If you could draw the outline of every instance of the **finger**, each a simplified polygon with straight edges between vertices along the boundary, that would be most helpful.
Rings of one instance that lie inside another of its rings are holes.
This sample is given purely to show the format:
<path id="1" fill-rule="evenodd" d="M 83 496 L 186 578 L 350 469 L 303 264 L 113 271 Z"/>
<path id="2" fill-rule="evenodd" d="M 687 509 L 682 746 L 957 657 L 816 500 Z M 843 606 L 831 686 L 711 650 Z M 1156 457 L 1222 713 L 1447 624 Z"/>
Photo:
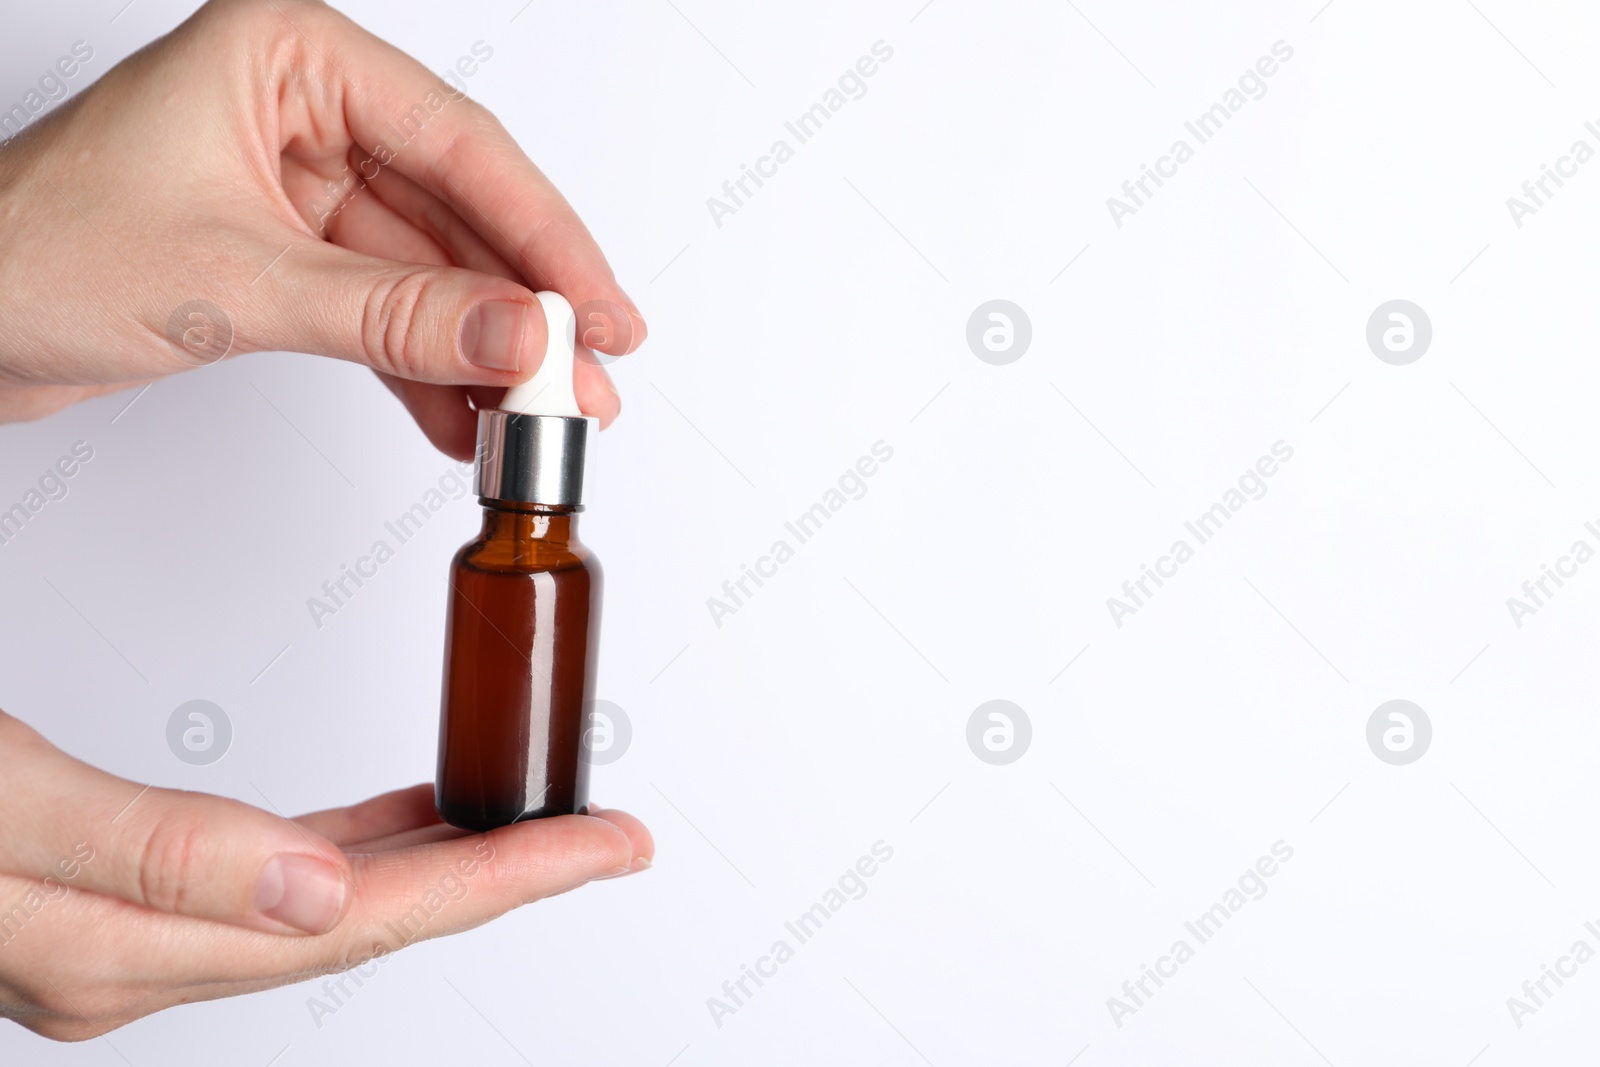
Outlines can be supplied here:
<path id="1" fill-rule="evenodd" d="M 335 244 L 356 251 L 397 261 L 457 266 L 478 270 L 478 265 L 455 259 L 446 251 L 445 246 L 390 206 L 374 191 L 359 193 L 346 202 L 338 214 L 330 217 L 325 224 L 325 235 Z M 508 272 L 479 270 L 514 281 L 519 280 Z"/>
<path id="2" fill-rule="evenodd" d="M 356 173 L 379 178 L 370 156 L 331 175 L 329 159 L 292 151 L 282 164 L 283 187 L 291 202 L 321 205 L 287 247 L 266 253 L 274 268 L 252 283 L 270 303 L 264 327 L 241 323 L 245 346 L 261 349 L 280 347 L 350 360 L 413 381 L 505 387 L 532 376 L 544 352 L 544 316 L 529 291 L 485 245 L 473 256 L 450 257 L 428 233 L 391 209 L 365 180 L 338 196 L 333 212 L 309 194 L 319 180 L 351 182 Z M 350 35 L 366 38 L 365 32 L 326 8 L 311 8 L 303 32 L 332 38 Z M 339 132 L 338 158 L 358 158 L 348 140 L 341 103 L 321 124 L 323 133 Z M 316 77 L 334 77 L 349 88 L 336 69 L 317 74 L 296 69 L 289 77 L 306 77 L 307 84 L 290 87 L 308 93 Z M 341 249 L 362 253 L 362 258 L 342 257 Z"/>
<path id="3" fill-rule="evenodd" d="M 235 323 L 243 344 L 251 349 L 300 351 L 344 359 L 407 379 L 434 383 L 509 386 L 532 376 L 542 359 L 546 333 L 544 313 L 529 289 L 509 280 L 449 266 L 400 262 L 363 254 L 299 235 L 284 249 L 264 251 L 266 260 L 278 254 L 279 262 L 255 284 L 251 303 L 259 305 L 253 320 Z"/>
<path id="4" fill-rule="evenodd" d="M 364 854 L 393 851 L 450 840 L 465 836 L 471 836 L 474 832 L 442 823 L 434 826 L 422 827 L 361 841 L 347 846 L 347 852 Z"/>
<path id="5" fill-rule="evenodd" d="M 450 207 L 402 175 L 384 170 L 366 186 L 373 196 L 357 197 L 334 219 L 333 238 L 345 246 L 368 254 L 401 261 L 446 262 L 505 277 L 515 277 L 513 270 Z M 425 388 L 392 387 L 437 447 L 461 459 L 460 448 L 472 448 L 476 423 L 476 412 L 463 412 L 454 399 L 427 394 Z M 620 414 L 621 400 L 606 371 L 583 345 L 574 366 L 574 393 L 582 413 L 598 418 L 602 431 Z M 627 313 L 613 305 L 593 304 L 581 310 L 580 343 L 586 339 L 594 345 L 627 348 L 619 339 L 618 317 Z M 479 406 L 496 406 L 501 398 L 498 394 Z"/>
<path id="6" fill-rule="evenodd" d="M 383 202 L 375 193 L 353 198 L 328 222 L 329 237 L 342 246 L 361 253 L 395 261 L 448 265 L 465 263 L 472 267 L 488 267 L 488 273 L 510 278 L 513 273 L 484 245 L 473 256 L 454 255 Z M 431 443 L 454 459 L 469 460 L 473 454 L 476 432 L 476 412 L 466 404 L 469 393 L 461 387 L 418 382 L 380 372 L 378 376 L 410 412 Z M 497 399 L 505 392 L 498 386 L 470 386 L 472 393 L 489 393 Z"/>
<path id="7" fill-rule="evenodd" d="M 523 905 L 631 867 L 634 857 L 630 837 L 611 821 L 583 816 L 559 816 L 395 851 L 350 856 L 357 890 L 348 915 L 336 929 L 320 937 L 286 939 L 180 917 L 138 911 L 124 902 L 90 893 L 69 893 L 40 913 L 37 921 L 71 925 L 84 919 L 129 935 L 108 938 L 89 965 L 106 980 L 161 974 L 184 983 L 247 981 L 331 971 L 414 942 L 471 928 Z M 14 946 L 60 944 L 60 926 L 47 938 L 45 930 L 24 929 Z"/>
<path id="8" fill-rule="evenodd" d="M 218 921 L 278 934 L 327 932 L 342 918 L 352 896 L 349 863 L 332 843 L 294 823 L 245 804 L 222 798 L 147 787 L 108 775 L 65 755 L 18 721 L 0 714 L 0 748 L 6 788 L 0 791 L 0 825 L 9 829 L 0 839 L 0 871 L 108 894 L 150 909 Z"/>
<path id="9" fill-rule="evenodd" d="M 504 397 L 505 390 L 476 386 L 468 386 L 465 391 L 475 411 L 498 408 Z"/>
<path id="10" fill-rule="evenodd" d="M 343 97 L 340 118 L 348 124 L 355 141 L 366 146 L 386 144 L 395 149 L 380 161 L 442 199 L 536 289 L 554 289 L 577 307 L 591 301 L 611 300 L 629 310 L 632 330 L 617 332 L 606 351 L 619 355 L 641 343 L 646 332 L 643 317 L 619 285 L 597 244 L 569 204 L 486 110 L 446 84 L 419 63 L 344 19 L 340 27 L 331 30 L 344 54 L 367 75 Z M 413 116 L 418 100 L 441 100 L 441 106 L 418 116 L 413 137 L 396 149 L 392 129 L 395 115 Z"/>
<path id="11" fill-rule="evenodd" d="M 62 1036 L 90 1036 L 171 1004 L 228 996 L 365 965 L 409 944 L 474 928 L 521 905 L 630 868 L 635 860 L 629 835 L 608 819 L 567 816 L 519 824 L 480 835 L 378 855 L 353 857 L 358 892 L 349 916 L 337 929 L 321 937 L 284 939 L 252 931 L 142 909 L 125 901 L 93 893 L 67 892 L 49 899 L 4 946 L 22 975 L 51 978 L 28 988 L 30 1000 L 62 1027 Z M 95 944 L 94 953 L 62 953 L 61 945 Z M 79 1033 L 63 1023 L 86 1018 L 95 1024 Z M 0 892 L 27 883 L 0 877 Z"/>
<path id="12" fill-rule="evenodd" d="M 600 429 L 605 430 L 621 412 L 621 399 L 607 371 L 597 363 L 581 357 L 573 361 L 573 381 L 574 395 L 582 412 L 599 420 Z"/>
<path id="13" fill-rule="evenodd" d="M 367 185 L 367 189 L 395 217 L 403 220 L 447 253 L 450 261 L 455 265 L 530 285 L 534 282 L 516 270 L 449 205 L 391 167 L 381 169 Z M 363 149 L 354 146 L 350 152 L 351 166 L 358 166 Z M 352 221 L 352 226 L 365 223 L 359 218 Z"/>
<path id="14" fill-rule="evenodd" d="M 373 853 L 399 850 L 468 836 L 472 833 L 441 822 L 435 824 L 404 829 L 344 846 L 348 852 Z M 607 821 L 618 827 L 628 837 L 636 863 L 641 858 L 647 861 L 653 859 L 655 849 L 652 835 L 641 821 L 626 812 L 592 807 L 583 814 Z"/>
<path id="15" fill-rule="evenodd" d="M 297 817 L 293 821 L 343 848 L 353 843 L 369 840 L 441 823 L 434 806 L 434 786 L 430 783 L 423 783 L 380 795 L 351 806 L 310 813 Z"/>
<path id="16" fill-rule="evenodd" d="M 468 392 L 463 387 L 412 382 L 386 374 L 378 374 L 379 379 L 398 398 L 411 414 L 430 442 L 441 451 L 459 461 L 470 461 L 475 455 L 477 411 L 468 404 Z M 505 391 L 496 389 L 493 394 L 500 397 Z"/>
<path id="17" fill-rule="evenodd" d="M 652 835 L 642 822 L 630 814 L 621 810 L 597 808 L 591 807 L 587 814 L 613 823 L 629 837 L 635 859 L 653 860 L 655 847 Z"/>
<path id="18" fill-rule="evenodd" d="M 632 841 L 622 829 L 607 820 L 575 815 L 528 821 L 490 831 L 394 851 L 351 857 L 361 890 L 347 930 L 341 929 L 340 937 L 377 939 L 394 948 L 397 936 L 402 944 L 472 928 L 519 906 L 628 869 L 634 860 Z"/>

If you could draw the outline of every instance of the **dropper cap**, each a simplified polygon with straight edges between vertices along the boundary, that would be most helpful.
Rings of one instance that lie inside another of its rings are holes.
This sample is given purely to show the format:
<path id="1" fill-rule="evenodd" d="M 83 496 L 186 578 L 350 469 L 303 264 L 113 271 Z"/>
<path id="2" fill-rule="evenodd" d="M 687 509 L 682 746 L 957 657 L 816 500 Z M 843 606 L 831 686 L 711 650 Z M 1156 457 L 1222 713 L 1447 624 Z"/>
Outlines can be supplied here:
<path id="1" fill-rule="evenodd" d="M 481 499 L 554 506 L 580 505 L 588 423 L 578 408 L 573 385 L 577 323 L 570 303 L 557 292 L 537 292 L 548 325 L 547 348 L 539 370 L 531 380 L 508 390 L 499 410 L 479 411 L 474 490 Z"/>

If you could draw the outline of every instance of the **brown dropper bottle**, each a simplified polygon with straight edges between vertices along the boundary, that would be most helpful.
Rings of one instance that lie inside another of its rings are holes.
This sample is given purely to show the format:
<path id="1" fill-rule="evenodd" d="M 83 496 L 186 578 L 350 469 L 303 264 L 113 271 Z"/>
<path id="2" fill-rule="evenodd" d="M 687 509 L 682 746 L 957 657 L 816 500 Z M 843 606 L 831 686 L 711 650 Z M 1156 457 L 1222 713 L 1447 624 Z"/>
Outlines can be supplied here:
<path id="1" fill-rule="evenodd" d="M 539 293 L 549 323 L 550 349 L 534 380 L 509 392 L 501 411 L 480 411 L 475 489 L 485 510 L 481 534 L 455 554 L 450 571 L 436 799 L 437 812 L 449 824 L 480 831 L 522 820 L 581 812 L 587 803 L 589 764 L 583 746 L 586 710 L 592 703 L 601 593 L 600 566 L 577 539 L 587 427 L 571 395 L 573 327 L 571 307 L 555 293 Z"/>

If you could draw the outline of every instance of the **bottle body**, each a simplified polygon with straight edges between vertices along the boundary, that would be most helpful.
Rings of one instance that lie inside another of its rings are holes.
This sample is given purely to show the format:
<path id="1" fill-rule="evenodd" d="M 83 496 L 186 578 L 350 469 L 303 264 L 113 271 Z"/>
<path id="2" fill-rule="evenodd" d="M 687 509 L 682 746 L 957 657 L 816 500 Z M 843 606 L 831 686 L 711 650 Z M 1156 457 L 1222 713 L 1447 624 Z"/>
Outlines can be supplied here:
<path id="1" fill-rule="evenodd" d="M 483 531 L 455 555 L 450 571 L 436 803 L 440 816 L 451 825 L 480 831 L 522 820 L 580 812 L 587 803 L 589 765 L 582 747 L 586 710 L 592 701 L 602 582 L 598 564 L 575 537 L 576 507 L 508 503 L 486 500 Z"/>

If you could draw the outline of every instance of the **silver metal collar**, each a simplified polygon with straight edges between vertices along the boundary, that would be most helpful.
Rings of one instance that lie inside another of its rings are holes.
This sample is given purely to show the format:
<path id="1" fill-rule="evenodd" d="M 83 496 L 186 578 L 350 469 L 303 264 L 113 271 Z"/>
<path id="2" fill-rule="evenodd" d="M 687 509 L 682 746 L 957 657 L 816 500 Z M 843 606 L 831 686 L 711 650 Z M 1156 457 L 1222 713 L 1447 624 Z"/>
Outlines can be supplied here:
<path id="1" fill-rule="evenodd" d="M 493 500 L 559 506 L 575 506 L 581 503 L 588 419 L 575 417 L 522 414 L 486 409 L 479 412 L 474 490 L 479 497 Z"/>

